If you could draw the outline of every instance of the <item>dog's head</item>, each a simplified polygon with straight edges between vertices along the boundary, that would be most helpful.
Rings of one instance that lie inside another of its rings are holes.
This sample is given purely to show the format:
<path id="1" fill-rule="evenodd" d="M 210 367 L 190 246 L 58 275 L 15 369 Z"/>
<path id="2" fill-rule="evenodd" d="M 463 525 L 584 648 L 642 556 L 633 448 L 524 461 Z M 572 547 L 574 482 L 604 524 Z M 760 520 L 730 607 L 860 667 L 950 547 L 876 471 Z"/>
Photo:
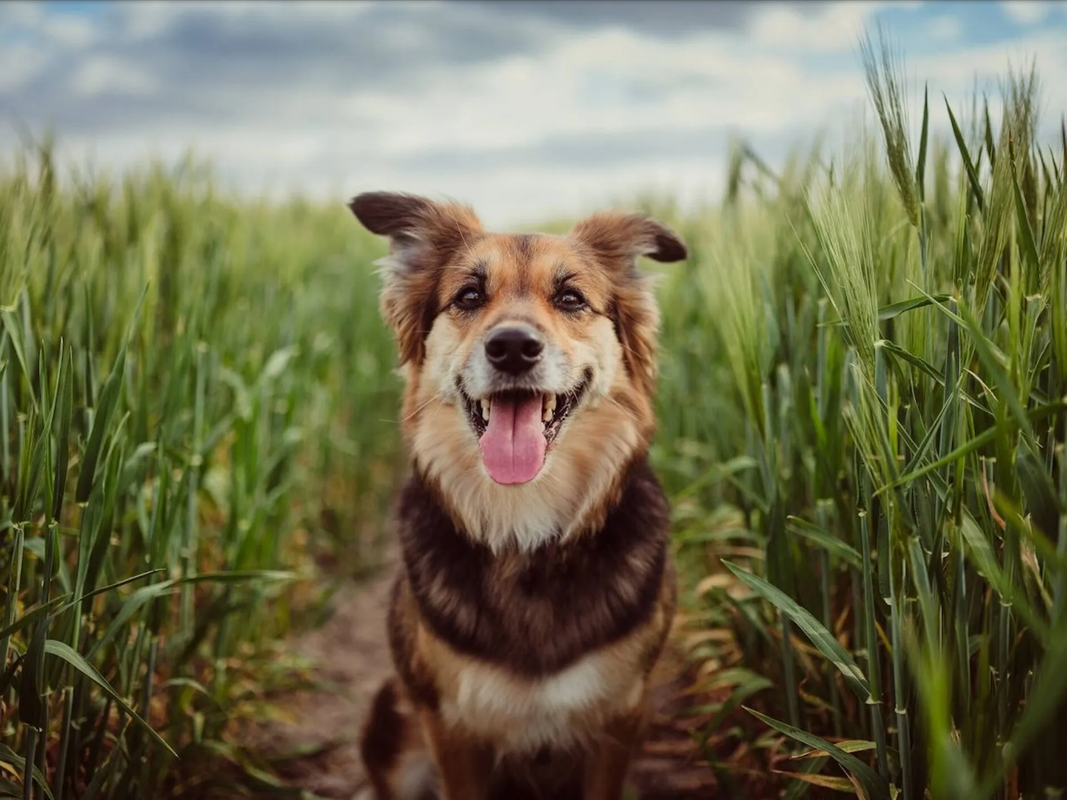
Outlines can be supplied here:
<path id="1" fill-rule="evenodd" d="M 564 236 L 486 232 L 472 210 L 464 206 L 395 193 L 366 193 L 354 198 L 349 207 L 366 229 L 390 239 L 390 256 L 385 260 L 381 309 L 398 339 L 401 363 L 408 373 L 403 416 L 404 432 L 417 466 L 447 485 L 450 471 L 472 470 L 483 484 L 520 491 L 594 478 L 591 462 L 608 458 L 619 470 L 652 436 L 658 312 L 648 279 L 636 269 L 639 256 L 672 263 L 687 258 L 686 246 L 669 228 L 644 216 L 605 211 L 583 220 Z M 478 491 L 472 483 L 464 491 Z"/>

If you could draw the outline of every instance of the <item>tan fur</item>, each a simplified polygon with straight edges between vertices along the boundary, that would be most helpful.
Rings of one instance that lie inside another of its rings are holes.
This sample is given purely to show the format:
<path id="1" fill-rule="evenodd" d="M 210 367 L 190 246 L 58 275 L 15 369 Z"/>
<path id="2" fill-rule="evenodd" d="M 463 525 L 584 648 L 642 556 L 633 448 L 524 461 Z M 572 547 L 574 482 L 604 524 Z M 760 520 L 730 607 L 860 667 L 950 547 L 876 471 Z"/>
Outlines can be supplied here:
<path id="1" fill-rule="evenodd" d="M 648 279 L 635 268 L 639 256 L 674 262 L 686 257 L 685 245 L 663 225 L 638 215 L 607 212 L 588 217 L 565 236 L 499 234 L 485 231 L 469 207 L 408 196 L 376 193 L 357 197 L 350 207 L 367 229 L 390 238 L 390 256 L 383 260 L 382 312 L 397 337 L 405 381 L 401 415 L 403 436 L 415 470 L 432 485 L 456 528 L 494 554 L 478 589 L 506 603 L 529 603 L 528 636 L 553 638 L 552 615 L 583 610 L 539 608 L 537 597 L 515 592 L 534 555 L 598 532 L 623 491 L 624 467 L 645 455 L 653 435 L 658 311 Z M 651 676 L 674 617 L 676 594 L 674 571 L 669 559 L 650 612 L 621 637 L 582 652 L 554 671 L 521 674 L 504 665 L 462 653 L 433 631 L 415 598 L 411 576 L 400 575 L 390 617 L 390 637 L 400 680 L 382 689 L 364 739 L 365 760 L 381 800 L 402 796 L 398 775 L 420 747 L 411 737 L 420 730 L 422 746 L 435 765 L 446 800 L 488 800 L 492 773 L 502 761 L 518 765 L 518 775 L 538 772 L 535 755 L 546 746 L 563 754 L 564 761 L 547 767 L 537 778 L 542 789 L 578 770 L 581 796 L 590 800 L 619 800 L 628 763 L 645 721 Z M 589 378 L 584 396 L 549 447 L 541 473 L 524 485 L 498 485 L 488 476 L 460 391 L 477 398 L 491 377 L 479 357 L 488 333 L 505 322 L 533 325 L 547 341 L 541 391 L 562 396 Z M 431 572 L 420 584 L 423 599 L 461 631 L 477 628 L 480 610 L 454 594 L 457 588 Z M 475 279 L 482 281 L 488 301 L 471 314 L 452 302 Z M 561 284 L 579 291 L 588 305 L 581 313 L 566 313 L 557 302 Z M 610 590 L 615 603 L 640 603 L 639 585 L 616 582 Z M 634 563 L 621 562 L 618 569 L 642 576 L 648 549 L 634 549 Z"/>

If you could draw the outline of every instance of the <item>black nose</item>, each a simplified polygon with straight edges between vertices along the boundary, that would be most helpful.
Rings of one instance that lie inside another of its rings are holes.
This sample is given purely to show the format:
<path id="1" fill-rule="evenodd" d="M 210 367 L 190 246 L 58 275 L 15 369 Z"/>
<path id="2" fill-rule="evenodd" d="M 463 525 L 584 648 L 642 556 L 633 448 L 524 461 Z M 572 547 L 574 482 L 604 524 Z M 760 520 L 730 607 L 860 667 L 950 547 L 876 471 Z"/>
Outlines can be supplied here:
<path id="1" fill-rule="evenodd" d="M 529 370 L 540 360 L 543 349 L 543 341 L 535 330 L 522 326 L 509 326 L 499 328 L 491 333 L 485 344 L 486 357 L 495 368 L 511 374 L 519 374 Z"/>

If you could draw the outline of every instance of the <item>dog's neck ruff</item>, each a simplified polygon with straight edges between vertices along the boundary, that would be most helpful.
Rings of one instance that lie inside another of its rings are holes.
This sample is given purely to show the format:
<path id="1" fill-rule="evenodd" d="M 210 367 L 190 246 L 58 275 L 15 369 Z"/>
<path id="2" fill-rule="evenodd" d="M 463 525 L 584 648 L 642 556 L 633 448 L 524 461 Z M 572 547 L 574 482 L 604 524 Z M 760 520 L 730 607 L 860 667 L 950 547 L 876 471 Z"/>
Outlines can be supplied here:
<path id="1" fill-rule="evenodd" d="M 617 501 L 606 513 L 603 524 L 579 536 L 524 551 L 514 548 L 498 553 L 461 531 L 448 513 L 438 491 L 416 472 L 401 493 L 399 528 L 405 574 L 425 622 L 435 635 L 458 651 L 530 677 L 555 673 L 594 649 L 619 640 L 652 617 L 668 562 L 669 504 L 644 455 L 626 467 Z"/>
<path id="2" fill-rule="evenodd" d="M 617 436 L 598 437 L 592 430 L 591 438 L 599 438 L 598 446 L 556 457 L 535 480 L 520 486 L 500 485 L 491 480 L 478 460 L 461 455 L 461 462 L 429 431 L 421 427 L 415 442 L 413 464 L 415 474 L 427 490 L 434 492 L 455 523 L 456 528 L 473 541 L 480 542 L 499 555 L 516 549 L 522 552 L 532 552 L 546 545 L 564 542 L 602 524 L 609 505 L 617 503 L 620 489 L 630 478 L 631 465 L 646 458 L 647 451 L 637 430 L 624 426 Z"/>

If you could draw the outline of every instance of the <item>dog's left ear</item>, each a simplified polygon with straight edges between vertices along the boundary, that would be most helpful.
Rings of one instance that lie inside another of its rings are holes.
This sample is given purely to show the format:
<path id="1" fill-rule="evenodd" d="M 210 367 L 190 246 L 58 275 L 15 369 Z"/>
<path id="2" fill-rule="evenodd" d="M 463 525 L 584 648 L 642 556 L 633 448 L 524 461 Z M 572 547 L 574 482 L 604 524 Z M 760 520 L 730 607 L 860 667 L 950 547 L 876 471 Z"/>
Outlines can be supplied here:
<path id="1" fill-rule="evenodd" d="M 401 365 L 410 361 L 420 363 L 424 354 L 424 342 L 436 316 L 435 297 L 441 270 L 462 249 L 484 233 L 482 227 L 473 210 L 457 203 L 440 203 L 417 195 L 389 192 L 370 192 L 357 195 L 347 206 L 363 226 L 372 233 L 389 238 L 391 255 L 383 262 L 383 282 L 380 305 L 382 315 L 393 329 L 398 341 Z"/>
<path id="2" fill-rule="evenodd" d="M 634 268 L 638 257 L 647 257 L 660 262 L 671 263 L 685 260 L 688 256 L 688 249 L 680 237 L 666 225 L 643 215 L 611 211 L 597 213 L 579 222 L 572 230 L 570 235 L 591 249 L 595 256 L 606 266 L 622 266 Z"/>
<path id="3" fill-rule="evenodd" d="M 689 257 L 687 247 L 680 237 L 664 224 L 642 215 L 608 211 L 595 214 L 579 222 L 571 231 L 570 237 L 590 253 L 597 262 L 615 276 L 611 313 L 617 337 L 622 346 L 624 364 L 635 382 L 649 398 L 655 392 L 657 337 L 660 319 L 658 307 L 647 276 L 641 274 L 637 268 L 638 257 L 646 257 L 664 263 L 679 262 Z"/>

